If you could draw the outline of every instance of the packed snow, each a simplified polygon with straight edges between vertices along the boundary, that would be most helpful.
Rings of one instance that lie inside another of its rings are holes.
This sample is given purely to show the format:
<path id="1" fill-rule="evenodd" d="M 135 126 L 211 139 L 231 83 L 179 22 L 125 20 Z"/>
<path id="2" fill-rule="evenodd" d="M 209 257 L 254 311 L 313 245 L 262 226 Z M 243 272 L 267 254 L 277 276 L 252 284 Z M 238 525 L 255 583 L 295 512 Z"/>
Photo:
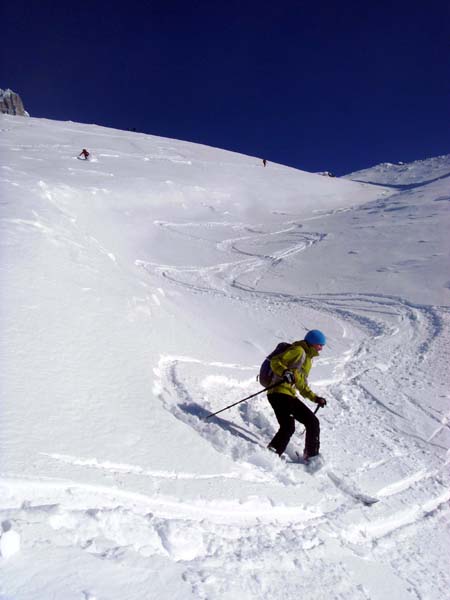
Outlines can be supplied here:
<path id="1" fill-rule="evenodd" d="M 254 158 L 186 142 L 80 124 L 4 115 L 0 117 L 1 267 L 0 600 L 284 599 L 329 600 L 443 600 L 450 590 L 449 381 L 449 193 L 450 155 L 406 165 L 384 164 L 344 178 L 322 177 Z M 320 412 L 323 467 L 314 473 L 294 461 L 303 448 L 302 426 L 298 426 L 283 461 L 265 448 L 278 426 L 264 393 L 206 420 L 207 416 L 261 389 L 255 378 L 261 362 L 278 342 L 299 340 L 311 327 L 325 331 L 329 341 L 311 370 L 310 387 L 329 402 Z M 90 151 L 90 161 L 76 159 L 83 147 Z"/>

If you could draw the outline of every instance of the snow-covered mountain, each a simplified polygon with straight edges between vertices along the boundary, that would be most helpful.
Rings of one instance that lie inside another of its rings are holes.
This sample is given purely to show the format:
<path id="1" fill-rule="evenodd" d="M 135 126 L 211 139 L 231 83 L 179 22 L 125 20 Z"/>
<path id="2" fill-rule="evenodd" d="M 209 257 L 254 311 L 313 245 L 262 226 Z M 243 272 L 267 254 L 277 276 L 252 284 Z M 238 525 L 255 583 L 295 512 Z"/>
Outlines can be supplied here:
<path id="1" fill-rule="evenodd" d="M 411 163 L 382 163 L 373 167 L 344 176 L 352 180 L 391 186 L 392 187 L 398 186 L 401 190 L 409 186 L 415 187 L 419 184 L 427 185 L 436 180 L 449 178 L 449 172 L 450 154 L 424 160 L 418 160 Z"/>
<path id="2" fill-rule="evenodd" d="M 449 589 L 449 355 L 448 194 L 449 156 L 396 167 L 384 165 L 339 179 L 315 175 L 209 147 L 95 126 L 0 115 L 1 189 L 1 355 L 0 512 L 1 600 L 63 600 L 221 599 L 443 599 Z M 261 389 L 255 379 L 261 360 L 279 341 L 300 339 L 310 327 L 326 331 L 329 342 L 311 371 L 310 386 L 329 401 L 319 413 L 324 467 L 313 475 L 291 460 L 303 446 L 302 427 L 297 428 L 284 462 L 265 449 L 278 425 L 264 393 L 209 420 L 203 417 Z M 89 162 L 76 159 L 83 147 L 92 152 Z"/>

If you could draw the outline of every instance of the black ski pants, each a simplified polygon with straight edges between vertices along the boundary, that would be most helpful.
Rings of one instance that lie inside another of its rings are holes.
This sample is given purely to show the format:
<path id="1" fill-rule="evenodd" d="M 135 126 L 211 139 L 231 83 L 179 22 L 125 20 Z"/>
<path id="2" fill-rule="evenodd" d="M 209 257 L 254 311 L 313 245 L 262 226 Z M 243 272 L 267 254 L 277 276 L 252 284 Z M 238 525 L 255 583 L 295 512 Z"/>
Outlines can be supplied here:
<path id="1" fill-rule="evenodd" d="M 278 454 L 282 455 L 286 448 L 295 430 L 295 419 L 304 425 L 306 430 L 305 445 L 305 452 L 310 457 L 318 454 L 320 446 L 320 424 L 319 420 L 313 412 L 302 402 L 296 397 L 281 393 L 276 393 L 268 394 L 268 399 L 274 411 L 280 427 L 278 431 L 268 446 L 275 449 Z"/>

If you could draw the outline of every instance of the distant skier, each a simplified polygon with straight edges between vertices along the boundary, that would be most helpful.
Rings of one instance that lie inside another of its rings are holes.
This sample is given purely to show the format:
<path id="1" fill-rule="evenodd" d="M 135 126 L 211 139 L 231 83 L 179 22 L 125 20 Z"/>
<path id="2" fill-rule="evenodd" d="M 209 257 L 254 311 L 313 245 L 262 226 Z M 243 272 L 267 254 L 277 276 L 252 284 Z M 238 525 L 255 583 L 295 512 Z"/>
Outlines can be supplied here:
<path id="1" fill-rule="evenodd" d="M 306 431 L 305 446 L 303 454 L 303 458 L 306 462 L 311 458 L 318 455 L 320 446 L 320 423 L 315 414 L 301 401 L 296 396 L 296 390 L 304 397 L 323 407 L 327 404 L 325 399 L 317 395 L 309 388 L 307 380 L 312 364 L 312 359 L 318 355 L 326 343 L 325 335 L 320 330 L 312 330 L 307 333 L 304 340 L 295 342 L 283 352 L 270 359 L 270 366 L 273 372 L 279 379 L 279 384 L 268 392 L 268 399 L 274 411 L 280 427 L 278 431 L 267 448 L 282 456 L 295 430 L 295 420 L 304 424 Z"/>
<path id="2" fill-rule="evenodd" d="M 263 165 L 265 168 L 267 164 L 267 160 L 265 159 L 263 159 Z"/>
<path id="3" fill-rule="evenodd" d="M 83 158 L 85 160 L 89 160 L 90 153 L 85 149 L 84 148 L 78 156 L 79 159 Z"/>

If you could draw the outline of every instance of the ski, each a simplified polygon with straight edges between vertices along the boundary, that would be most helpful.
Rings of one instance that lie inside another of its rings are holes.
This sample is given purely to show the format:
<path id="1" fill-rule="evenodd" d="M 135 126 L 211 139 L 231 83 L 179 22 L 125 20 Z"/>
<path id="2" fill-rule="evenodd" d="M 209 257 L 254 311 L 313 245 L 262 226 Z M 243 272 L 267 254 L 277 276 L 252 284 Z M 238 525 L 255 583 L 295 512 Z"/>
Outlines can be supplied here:
<path id="1" fill-rule="evenodd" d="M 364 492 L 354 485 L 345 480 L 342 476 L 340 476 L 328 467 L 323 470 L 332 482 L 341 492 L 366 506 L 370 506 L 380 501 L 379 499 Z M 325 465 L 323 458 L 319 455 L 307 461 L 297 452 L 295 452 L 297 459 L 293 462 L 304 465 L 306 471 L 311 475 L 322 469 Z"/>
<path id="2" fill-rule="evenodd" d="M 332 471 L 328 469 L 327 474 L 329 478 L 340 491 L 366 506 L 370 506 L 378 502 L 380 500 L 377 498 L 369 495 L 362 491 L 354 485 L 349 483 Z"/>
<path id="3" fill-rule="evenodd" d="M 325 464 L 323 458 L 319 455 L 313 457 L 308 460 L 305 460 L 302 455 L 295 451 L 296 458 L 293 462 L 297 464 L 302 464 L 305 468 L 308 473 L 312 474 L 320 470 Z"/>

